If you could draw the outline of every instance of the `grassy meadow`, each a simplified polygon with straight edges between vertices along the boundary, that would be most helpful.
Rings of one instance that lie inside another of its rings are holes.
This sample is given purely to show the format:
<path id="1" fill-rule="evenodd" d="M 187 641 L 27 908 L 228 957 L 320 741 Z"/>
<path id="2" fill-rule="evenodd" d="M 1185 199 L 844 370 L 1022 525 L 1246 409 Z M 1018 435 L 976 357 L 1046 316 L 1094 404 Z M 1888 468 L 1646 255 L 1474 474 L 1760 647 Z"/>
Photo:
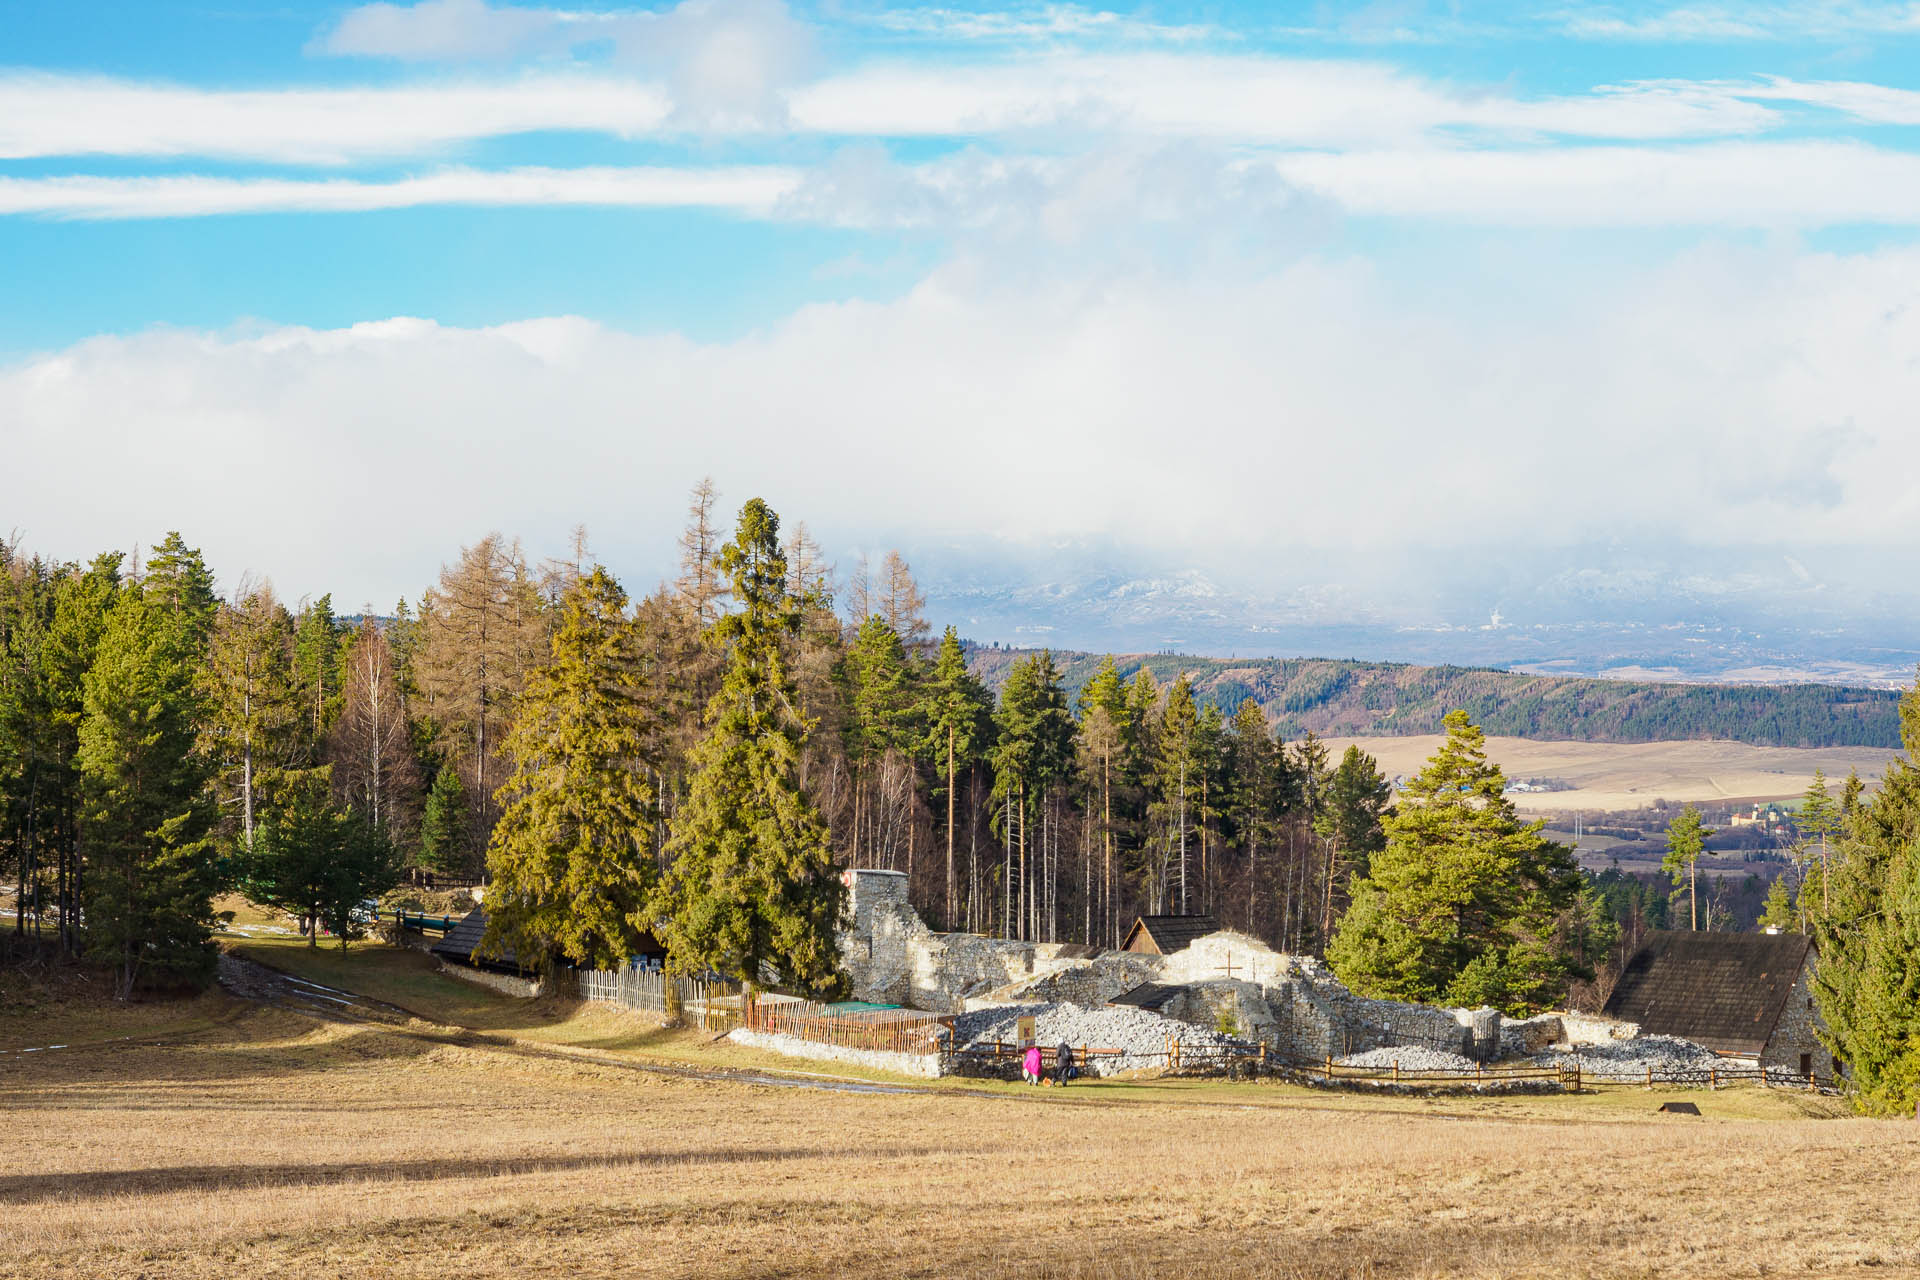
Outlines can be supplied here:
<path id="1" fill-rule="evenodd" d="M 1423 1100 L 1181 1080 L 1097 1081 L 1058 1091 L 961 1081 L 864 1094 L 820 1088 L 871 1074 L 762 1055 L 566 1000 L 512 1001 L 441 977 L 424 956 L 372 944 L 341 954 L 279 937 L 240 944 L 265 962 L 411 1009 L 387 1022 L 332 1022 L 224 996 L 122 1007 L 67 991 L 59 1001 L 9 1000 L 0 1023 L 0 1097 L 9 1139 L 0 1162 L 0 1271 L 10 1276 L 451 1275 L 864 1276 L 1777 1275 L 1920 1269 L 1920 1125 L 1847 1119 L 1834 1099 L 1749 1089 L 1673 1094 L 1625 1088 L 1579 1097 Z M 1667 1095 L 1699 1102 L 1701 1119 L 1653 1115 Z"/>

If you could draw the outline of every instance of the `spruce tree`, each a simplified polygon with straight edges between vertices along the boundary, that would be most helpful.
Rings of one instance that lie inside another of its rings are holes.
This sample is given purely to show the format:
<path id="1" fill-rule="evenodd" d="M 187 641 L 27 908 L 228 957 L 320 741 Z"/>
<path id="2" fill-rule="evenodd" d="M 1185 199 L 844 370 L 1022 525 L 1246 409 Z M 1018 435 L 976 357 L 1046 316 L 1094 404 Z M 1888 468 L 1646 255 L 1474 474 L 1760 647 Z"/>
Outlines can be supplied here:
<path id="1" fill-rule="evenodd" d="M 249 590 L 217 610 L 206 661 L 197 673 L 204 709 L 200 724 L 200 746 L 213 768 L 230 847 L 249 848 L 266 798 L 274 794 L 287 767 L 304 761 L 301 711 L 294 683 L 292 619 L 264 585 Z"/>
<path id="2" fill-rule="evenodd" d="M 784 660 L 783 644 L 799 626 L 798 611 L 786 591 L 786 565 L 778 537 L 778 517 L 757 497 L 742 507 L 735 537 L 718 556 L 737 608 L 715 623 L 715 635 L 727 646 L 728 666 L 721 688 L 706 710 L 707 736 L 692 753 L 693 774 L 668 849 L 671 862 L 660 894 L 671 967 L 681 972 L 716 971 L 757 990 L 768 981 L 824 993 L 839 986 L 835 934 L 844 894 L 834 870 L 826 825 L 797 779 L 801 750 L 811 727 L 796 710 L 795 691 Z"/>
<path id="3" fill-rule="evenodd" d="M 488 922 L 482 953 L 515 952 L 524 963 L 541 963 L 558 952 L 584 968 L 624 966 L 651 925 L 655 802 L 647 755 L 654 728 L 644 661 L 622 588 L 598 565 L 563 595 L 550 664 L 531 673 L 503 748 L 514 770 L 501 792 L 505 806 L 488 850 Z"/>
<path id="4" fill-rule="evenodd" d="M 1383 819 L 1386 844 L 1373 858 L 1369 875 L 1353 884 L 1353 903 L 1326 950 L 1330 965 L 1353 990 L 1365 996 L 1457 1005 L 1489 1004 L 1517 1014 L 1532 1012 L 1561 997 L 1572 977 L 1588 976 L 1561 931 L 1564 913 L 1577 905 L 1582 882 L 1569 850 L 1540 836 L 1545 822 L 1521 823 L 1505 793 L 1505 775 L 1485 756 L 1483 735 L 1462 710 L 1446 716 L 1447 742 L 1405 789 L 1395 812 Z"/>
<path id="5" fill-rule="evenodd" d="M 211 839 L 214 817 L 203 760 L 194 750 L 199 710 L 194 685 L 207 615 L 179 585 L 200 580 L 178 559 L 172 568 L 181 572 L 150 594 L 145 585 L 126 592 L 112 611 L 85 684 L 86 717 L 78 740 L 84 799 L 80 829 L 89 864 L 85 890 L 87 943 L 94 955 L 114 967 L 117 993 L 124 999 L 144 983 L 200 985 L 211 979 L 215 963 L 213 897 L 222 882 Z"/>
<path id="6" fill-rule="evenodd" d="M 433 872 L 447 874 L 466 870 L 468 861 L 471 815 L 465 788 L 454 765 L 448 764 L 439 769 L 427 799 L 421 821 L 419 862 L 422 867 Z"/>

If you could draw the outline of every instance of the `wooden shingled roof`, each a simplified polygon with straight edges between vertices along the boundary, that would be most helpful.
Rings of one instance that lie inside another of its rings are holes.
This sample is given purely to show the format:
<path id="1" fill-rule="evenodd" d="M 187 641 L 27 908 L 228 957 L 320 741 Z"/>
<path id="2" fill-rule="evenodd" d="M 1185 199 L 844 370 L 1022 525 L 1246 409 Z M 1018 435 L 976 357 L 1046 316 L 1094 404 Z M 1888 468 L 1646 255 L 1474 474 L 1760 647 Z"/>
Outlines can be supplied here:
<path id="1" fill-rule="evenodd" d="M 1135 1007 L 1159 1013 L 1167 1004 L 1187 990 L 1184 985 L 1149 983 L 1137 986 L 1107 1002 L 1110 1007 Z"/>
<path id="2" fill-rule="evenodd" d="M 1626 964 L 1604 1010 L 1606 1016 L 1638 1023 L 1644 1032 L 1683 1037 L 1720 1052 L 1757 1055 L 1765 1049 L 1812 947 L 1805 935 L 1654 931 Z"/>
<path id="3" fill-rule="evenodd" d="M 430 949 L 432 954 L 459 963 L 506 972 L 521 972 L 516 956 L 510 948 L 501 958 L 476 958 L 473 953 L 480 943 L 486 928 L 487 918 L 483 907 L 477 906 Z"/>
<path id="4" fill-rule="evenodd" d="M 1169 955 L 1185 948 L 1197 939 L 1221 930 L 1217 920 L 1210 914 L 1189 915 L 1145 915 L 1137 917 L 1121 950 Z"/>

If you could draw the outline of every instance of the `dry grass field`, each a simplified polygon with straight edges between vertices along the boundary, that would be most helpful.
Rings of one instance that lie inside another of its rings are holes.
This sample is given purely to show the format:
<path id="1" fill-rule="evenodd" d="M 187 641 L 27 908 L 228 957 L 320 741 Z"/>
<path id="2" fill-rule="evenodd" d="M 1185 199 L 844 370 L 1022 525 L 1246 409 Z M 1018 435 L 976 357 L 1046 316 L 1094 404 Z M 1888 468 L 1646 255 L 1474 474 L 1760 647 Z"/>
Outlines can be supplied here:
<path id="1" fill-rule="evenodd" d="M 111 1008 L 83 1001 L 0 1012 L 0 1102 L 7 1142 L 0 1164 L 0 1275 L 83 1278 L 262 1275 L 651 1276 L 1702 1276 L 1920 1272 L 1920 1125 L 1840 1118 L 1835 1101 L 1786 1092 L 1690 1093 L 1704 1118 L 1655 1117 L 1661 1094 L 1632 1089 L 1574 1098 L 1429 1100 L 1366 1098 L 1274 1085 L 1143 1080 L 1044 1091 L 997 1085 L 843 1093 L 789 1061 L 708 1047 L 705 1035 L 662 1032 L 612 1010 L 497 1000 L 487 1033 L 412 1020 L 332 1022 L 216 994 L 187 1004 Z M 341 962 L 391 986 L 418 958 L 375 946 Z M 780 1067 L 787 1075 L 700 1077 L 672 1063 Z"/>
<path id="2" fill-rule="evenodd" d="M 1895 751 L 1878 748 L 1779 748 L 1720 741 L 1676 741 L 1636 744 L 1547 741 L 1491 736 L 1487 741 L 1488 754 L 1511 778 L 1549 777 L 1573 784 L 1570 790 L 1517 795 L 1520 808 L 1537 813 L 1614 812 L 1647 807 L 1662 797 L 1675 803 L 1798 799 L 1819 767 L 1834 785 L 1855 768 L 1871 786 Z M 1326 740 L 1335 758 L 1352 742 L 1376 758 L 1387 776 L 1416 773 L 1445 741 L 1440 735 Z"/>

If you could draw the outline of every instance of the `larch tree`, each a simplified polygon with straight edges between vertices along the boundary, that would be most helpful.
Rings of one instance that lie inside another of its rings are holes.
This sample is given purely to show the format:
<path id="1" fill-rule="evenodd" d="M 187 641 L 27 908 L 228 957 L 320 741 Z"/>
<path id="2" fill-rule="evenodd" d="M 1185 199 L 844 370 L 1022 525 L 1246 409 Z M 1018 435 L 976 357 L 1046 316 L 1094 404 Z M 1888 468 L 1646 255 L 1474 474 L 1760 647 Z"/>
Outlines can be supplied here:
<path id="1" fill-rule="evenodd" d="M 482 845 L 497 813 L 494 794 L 502 774 L 497 760 L 511 708 L 530 668 L 540 662 L 547 648 L 538 595 L 518 545 L 493 534 L 462 550 L 458 564 L 443 568 L 437 587 L 424 598 L 419 616 L 420 639 L 412 666 L 423 701 L 422 711 L 435 730 L 437 754 L 460 769 L 475 820 L 474 845 Z"/>
<path id="2" fill-rule="evenodd" d="M 1578 903 L 1582 880 L 1569 850 L 1542 837 L 1544 822 L 1522 823 L 1505 793 L 1505 775 L 1485 754 L 1483 734 L 1462 710 L 1446 716 L 1447 741 L 1404 790 L 1395 812 L 1383 818 L 1386 844 L 1373 858 L 1368 876 L 1353 883 L 1353 903 L 1327 947 L 1327 959 L 1337 975 L 1360 995 L 1425 1003 L 1489 1005 L 1517 1014 L 1535 1011 L 1561 997 L 1574 977 L 1587 977 L 1562 929 L 1564 914 Z"/>
<path id="3" fill-rule="evenodd" d="M 722 536 L 714 521 L 714 508 L 719 494 L 710 476 L 704 477 L 694 488 L 689 497 L 687 524 L 679 538 L 680 572 L 675 591 L 689 610 L 699 629 L 703 630 L 717 621 L 724 609 L 727 586 L 721 575 L 717 562 Z"/>
<path id="4" fill-rule="evenodd" d="M 882 563 L 882 591 L 877 612 L 897 634 L 909 653 L 923 655 L 930 641 L 931 627 L 924 615 L 926 596 L 920 590 L 906 561 L 896 550 L 889 550 Z"/>
<path id="5" fill-rule="evenodd" d="M 420 783 L 406 704 L 392 649 L 383 630 L 367 610 L 347 649 L 344 662 L 344 689 L 341 711 L 329 739 L 328 754 L 336 793 L 398 844 L 417 813 Z"/>
<path id="6" fill-rule="evenodd" d="M 1115 873 L 1117 837 L 1114 813 L 1115 782 L 1124 783 L 1128 712 L 1125 687 L 1120 680 L 1113 657 L 1109 654 L 1091 679 L 1083 687 L 1079 698 L 1081 767 L 1091 786 L 1097 779 L 1098 810 L 1089 805 L 1089 820 L 1097 813 L 1102 859 L 1100 902 L 1101 935 L 1109 946 L 1119 946 Z"/>
<path id="7" fill-rule="evenodd" d="M 648 676 L 622 588 L 598 565 L 564 594 L 550 663 L 531 674 L 504 749 L 515 770 L 500 792 L 506 804 L 486 855 L 492 880 L 482 954 L 513 952 L 526 964 L 545 966 L 557 953 L 586 968 L 623 967 L 652 923 L 649 914 L 654 883 L 653 834 L 656 800 L 647 756 L 654 733 Z"/>
<path id="8" fill-rule="evenodd" d="M 672 835 L 660 902 L 671 966 L 681 972 L 718 971 L 757 991 L 769 980 L 823 993 L 839 986 L 836 930 L 843 904 L 843 888 L 835 872 L 826 824 L 798 781 L 799 758 L 810 727 L 798 712 L 783 648 L 800 623 L 786 588 L 787 567 L 778 538 L 778 517 L 757 497 L 741 508 L 735 539 L 720 552 L 719 563 L 729 580 L 735 609 L 715 623 L 716 636 L 727 646 L 728 666 L 721 689 L 706 710 L 707 736 L 693 754 L 689 790 Z"/>

